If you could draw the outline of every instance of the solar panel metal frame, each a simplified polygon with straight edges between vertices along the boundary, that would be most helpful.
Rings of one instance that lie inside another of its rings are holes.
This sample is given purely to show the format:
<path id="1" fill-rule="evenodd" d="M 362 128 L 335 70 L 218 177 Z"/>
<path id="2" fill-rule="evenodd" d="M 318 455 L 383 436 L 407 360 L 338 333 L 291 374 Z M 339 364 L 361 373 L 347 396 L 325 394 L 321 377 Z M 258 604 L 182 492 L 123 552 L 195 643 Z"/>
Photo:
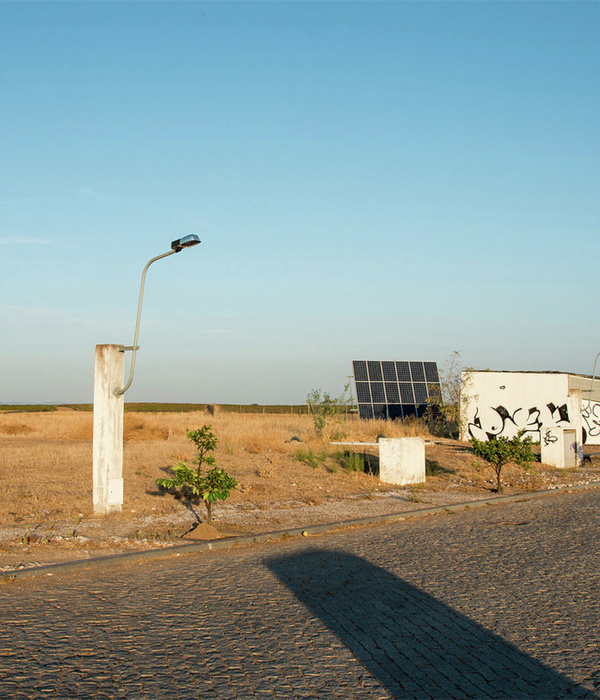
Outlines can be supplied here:
<path id="1" fill-rule="evenodd" d="M 392 420 L 399 418 L 403 419 L 412 416 L 421 417 L 425 412 L 430 400 L 438 400 L 442 396 L 437 363 L 416 361 L 394 361 L 352 360 L 359 417 L 363 419 L 375 418 Z"/>

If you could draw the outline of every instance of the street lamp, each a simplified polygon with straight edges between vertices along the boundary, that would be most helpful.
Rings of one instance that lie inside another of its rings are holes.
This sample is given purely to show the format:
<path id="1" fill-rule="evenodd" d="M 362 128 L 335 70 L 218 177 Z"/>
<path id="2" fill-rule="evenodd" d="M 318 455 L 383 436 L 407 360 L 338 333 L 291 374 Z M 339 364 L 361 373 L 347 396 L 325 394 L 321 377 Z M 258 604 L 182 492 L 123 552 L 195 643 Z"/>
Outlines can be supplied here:
<path id="1" fill-rule="evenodd" d="M 589 397 L 588 399 L 591 404 L 592 396 L 592 392 L 596 376 L 596 371 L 598 360 L 600 357 L 600 353 L 598 353 L 595 358 L 593 373 L 592 380 L 589 391 Z"/>
<path id="2" fill-rule="evenodd" d="M 129 347 L 113 344 L 97 345 L 95 357 L 93 429 L 93 504 L 95 513 L 104 514 L 121 511 L 123 502 L 123 431 L 124 393 L 131 385 L 133 378 L 146 273 L 150 265 L 158 260 L 200 243 L 198 236 L 188 235 L 171 242 L 171 250 L 151 259 L 144 268 L 142 275 L 133 346 Z M 133 350 L 129 379 L 124 386 L 124 350 Z"/>
<path id="3" fill-rule="evenodd" d="M 132 384 L 135 366 L 136 355 L 138 348 L 137 343 L 138 339 L 145 279 L 147 271 L 150 265 L 156 261 L 179 252 L 184 249 L 197 245 L 201 242 L 197 235 L 191 234 L 171 242 L 171 250 L 153 258 L 147 263 L 143 270 L 141 282 L 138 306 L 136 322 L 133 345 L 131 348 L 123 348 L 132 350 L 132 358 L 129 379 L 123 388 L 114 387 L 113 392 L 116 397 L 124 394 Z"/>

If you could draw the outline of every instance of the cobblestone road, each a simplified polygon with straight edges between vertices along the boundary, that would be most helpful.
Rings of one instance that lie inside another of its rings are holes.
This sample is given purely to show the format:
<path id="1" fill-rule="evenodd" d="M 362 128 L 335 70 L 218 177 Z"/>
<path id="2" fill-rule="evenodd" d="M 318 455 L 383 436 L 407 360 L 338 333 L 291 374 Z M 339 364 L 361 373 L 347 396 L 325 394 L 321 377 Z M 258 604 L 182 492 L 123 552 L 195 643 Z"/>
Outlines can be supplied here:
<path id="1" fill-rule="evenodd" d="M 365 528 L 234 551 L 212 552 L 14 581 L 0 586 L 0 698 L 125 698 L 130 699 L 328 698 L 595 698 L 600 684 L 600 531 L 600 491 L 592 490 L 383 526 Z"/>

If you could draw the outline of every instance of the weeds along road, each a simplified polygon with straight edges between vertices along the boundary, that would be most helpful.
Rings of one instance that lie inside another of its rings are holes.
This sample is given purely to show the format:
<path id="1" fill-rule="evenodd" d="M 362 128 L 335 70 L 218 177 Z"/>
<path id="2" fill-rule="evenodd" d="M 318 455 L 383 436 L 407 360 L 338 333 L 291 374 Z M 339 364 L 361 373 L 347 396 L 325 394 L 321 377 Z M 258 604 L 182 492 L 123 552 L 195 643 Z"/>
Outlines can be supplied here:
<path id="1" fill-rule="evenodd" d="M 600 490 L 594 489 L 446 515 L 240 549 L 118 565 L 5 583 L 0 588 L 0 697 L 5 698 L 195 698 L 224 700 L 230 698 L 542 698 L 595 697 L 600 683 Z"/>

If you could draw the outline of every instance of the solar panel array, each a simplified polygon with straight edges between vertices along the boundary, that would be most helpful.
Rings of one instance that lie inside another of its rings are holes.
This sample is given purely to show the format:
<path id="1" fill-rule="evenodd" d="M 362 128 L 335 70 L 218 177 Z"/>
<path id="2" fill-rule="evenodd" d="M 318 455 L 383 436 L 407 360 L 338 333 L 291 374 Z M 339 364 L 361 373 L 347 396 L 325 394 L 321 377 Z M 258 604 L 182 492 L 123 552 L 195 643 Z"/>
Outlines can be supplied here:
<path id="1" fill-rule="evenodd" d="M 378 361 L 354 360 L 353 367 L 357 401 L 360 418 L 392 419 L 422 416 L 426 410 L 428 401 L 432 398 L 440 399 L 441 391 L 438 371 L 436 362 Z"/>

